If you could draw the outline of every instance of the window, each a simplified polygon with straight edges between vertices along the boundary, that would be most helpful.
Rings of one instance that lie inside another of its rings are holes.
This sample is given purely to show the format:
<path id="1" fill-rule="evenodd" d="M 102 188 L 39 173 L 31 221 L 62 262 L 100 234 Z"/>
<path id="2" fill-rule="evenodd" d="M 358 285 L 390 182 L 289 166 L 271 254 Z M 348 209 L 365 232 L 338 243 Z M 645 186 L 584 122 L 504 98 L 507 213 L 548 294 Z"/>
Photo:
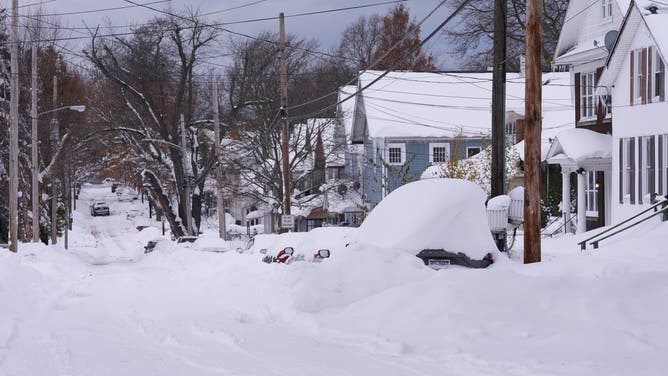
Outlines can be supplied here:
<path id="1" fill-rule="evenodd" d="M 467 147 L 467 158 L 471 157 L 479 153 L 480 151 L 480 147 Z"/>
<path id="2" fill-rule="evenodd" d="M 645 196 L 649 196 L 649 195 L 654 188 L 649 186 L 653 183 L 650 175 L 652 171 L 654 157 L 651 153 L 650 144 L 650 137 L 642 137 L 641 147 L 642 147 L 641 174 L 642 190 L 641 195 Z"/>
<path id="3" fill-rule="evenodd" d="M 630 151 L 631 153 L 631 139 L 623 139 L 623 161 L 622 159 L 623 167 L 623 197 L 630 196 L 632 187 L 631 186 L 631 177 L 632 171 Z"/>
<path id="4" fill-rule="evenodd" d="M 587 176 L 585 188 L 586 204 L 586 216 L 598 216 L 598 184 L 596 180 L 596 171 L 587 171 Z"/>
<path id="5" fill-rule="evenodd" d="M 612 20 L 612 12 L 613 8 L 612 4 L 612 0 L 601 0 L 602 12 L 602 17 L 603 21 L 608 21 Z"/>
<path id="6" fill-rule="evenodd" d="M 450 147 L 449 143 L 430 143 L 430 163 L 442 163 L 447 162 L 450 156 Z"/>
<path id="7" fill-rule="evenodd" d="M 633 76 L 634 84 L 634 95 L 633 100 L 634 104 L 642 104 L 642 92 L 643 74 L 642 53 L 642 49 L 639 49 L 634 52 L 635 59 L 634 64 L 634 78 Z"/>
<path id="8" fill-rule="evenodd" d="M 652 71 L 650 72 L 651 76 L 651 85 L 653 86 L 650 90 L 651 95 L 653 98 L 653 102 L 661 101 L 664 97 L 665 83 L 665 65 L 659 53 L 657 48 L 652 48 L 652 56 L 650 56 L 651 62 Z"/>
<path id="9" fill-rule="evenodd" d="M 596 112 L 597 106 L 595 99 L 595 72 L 591 72 L 587 73 L 581 73 L 581 85 L 580 89 L 581 105 L 581 118 L 591 118 L 596 116 L 597 110 Z"/>
<path id="10" fill-rule="evenodd" d="M 517 131 L 516 121 L 512 121 L 514 122 L 509 122 L 505 124 L 505 131 L 507 139 L 510 141 L 513 145 L 517 143 L 517 139 L 516 135 Z"/>
<path id="11" fill-rule="evenodd" d="M 405 161 L 405 144 L 387 144 L 387 160 L 388 164 L 393 165 L 402 165 Z"/>

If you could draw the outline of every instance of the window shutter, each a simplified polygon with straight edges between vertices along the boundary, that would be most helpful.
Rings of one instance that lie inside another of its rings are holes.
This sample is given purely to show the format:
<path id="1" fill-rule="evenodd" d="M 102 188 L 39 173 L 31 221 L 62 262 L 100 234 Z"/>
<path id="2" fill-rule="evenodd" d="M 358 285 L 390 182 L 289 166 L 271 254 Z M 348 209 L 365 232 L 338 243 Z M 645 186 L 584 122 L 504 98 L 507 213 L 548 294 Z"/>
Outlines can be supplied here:
<path id="1" fill-rule="evenodd" d="M 623 205 L 623 198 L 624 194 L 623 190 L 624 186 L 624 179 L 623 170 L 624 162 L 623 158 L 624 140 L 620 138 L 619 141 L 619 175 L 619 203 Z"/>
<path id="2" fill-rule="evenodd" d="M 655 148 L 656 136 L 650 136 L 649 154 L 650 152 L 649 159 L 649 165 L 648 174 L 649 172 L 648 181 L 648 190 L 651 199 L 650 203 L 654 203 L 654 194 L 656 193 L 655 176 L 655 157 L 656 159 Z"/>
<path id="3" fill-rule="evenodd" d="M 664 101 L 665 99 L 665 88 L 666 84 L 665 77 L 665 64 L 662 59 L 659 59 L 660 77 L 660 101 Z"/>
<path id="4" fill-rule="evenodd" d="M 576 126 L 579 119 L 580 121 L 581 115 L 581 74 L 579 73 L 575 73 L 575 84 L 574 88 L 575 92 L 574 98 L 575 96 L 575 118 Z"/>
<path id="5" fill-rule="evenodd" d="M 646 93 L 648 103 L 652 103 L 652 99 L 654 95 L 653 91 L 652 82 L 653 77 L 652 70 L 652 65 L 653 49 L 652 47 L 648 47 L 647 73 L 647 95 Z"/>
<path id="6" fill-rule="evenodd" d="M 663 159 L 663 148 L 667 146 L 663 144 L 665 138 L 663 135 L 659 135 L 658 140 L 658 193 L 665 195 L 666 193 L 663 186 L 664 163 L 667 163 Z"/>
<path id="7" fill-rule="evenodd" d="M 631 137 L 629 144 L 629 159 L 630 171 L 629 176 L 630 184 L 630 203 L 635 205 L 635 195 L 636 191 L 635 186 L 635 137 Z"/>
<path id="8" fill-rule="evenodd" d="M 629 74 L 630 80 L 630 105 L 633 106 L 634 102 L 634 61 L 635 63 L 634 55 L 634 51 L 631 51 L 630 54 L 630 76 Z M 576 80 L 576 90 L 579 86 Z"/>
<path id="9" fill-rule="evenodd" d="M 638 166 L 637 170 L 638 178 L 638 204 L 643 204 L 643 176 L 645 172 L 643 166 L 643 137 L 638 137 L 637 142 L 638 140 Z"/>
<path id="10" fill-rule="evenodd" d="M 642 78 L 641 85 L 641 103 L 646 105 L 647 101 L 647 49 L 643 47 L 641 54 L 641 80 Z"/>

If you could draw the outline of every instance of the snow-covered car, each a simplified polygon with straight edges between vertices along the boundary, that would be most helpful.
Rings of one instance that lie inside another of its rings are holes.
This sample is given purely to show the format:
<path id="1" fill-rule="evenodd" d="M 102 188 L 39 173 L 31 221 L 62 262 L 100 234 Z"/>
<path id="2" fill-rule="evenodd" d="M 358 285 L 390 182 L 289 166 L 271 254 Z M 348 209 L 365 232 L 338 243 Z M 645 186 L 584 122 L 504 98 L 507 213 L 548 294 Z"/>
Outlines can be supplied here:
<path id="1" fill-rule="evenodd" d="M 141 210 L 135 209 L 131 209 L 127 211 L 126 215 L 126 219 L 129 219 L 134 218 L 141 215 L 142 214 Z"/>
<path id="2" fill-rule="evenodd" d="M 307 258 L 304 254 L 295 254 L 294 247 L 286 247 L 274 255 L 267 254 L 261 260 L 266 263 L 280 263 L 289 264 L 293 262 L 300 261 L 308 261 L 317 263 L 321 262 L 325 259 L 330 257 L 331 252 L 327 249 L 320 249 L 314 252 L 311 256 Z"/>
<path id="3" fill-rule="evenodd" d="M 109 207 L 107 203 L 103 201 L 98 201 L 91 204 L 90 209 L 91 216 L 95 217 L 96 216 L 108 216 L 110 215 L 110 211 Z"/>
<path id="4" fill-rule="evenodd" d="M 379 249 L 403 251 L 418 257 L 427 265 L 436 268 L 447 267 L 448 264 L 470 267 L 488 267 L 499 254 L 490 230 L 485 205 L 487 194 L 475 183 L 458 179 L 427 179 L 406 184 L 391 192 L 372 210 L 356 232 L 351 242 L 357 246 L 371 246 Z"/>

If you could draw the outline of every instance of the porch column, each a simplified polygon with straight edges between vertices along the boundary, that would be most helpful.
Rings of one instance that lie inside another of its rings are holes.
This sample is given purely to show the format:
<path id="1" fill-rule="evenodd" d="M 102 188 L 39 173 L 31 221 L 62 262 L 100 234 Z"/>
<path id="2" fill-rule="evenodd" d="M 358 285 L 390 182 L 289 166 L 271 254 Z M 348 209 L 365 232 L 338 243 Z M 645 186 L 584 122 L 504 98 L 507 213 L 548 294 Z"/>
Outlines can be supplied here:
<path id="1" fill-rule="evenodd" d="M 577 233 L 582 233 L 586 232 L 586 211 L 585 194 L 586 176 L 586 172 L 582 172 L 577 174 Z"/>
<path id="2" fill-rule="evenodd" d="M 564 222 L 564 233 L 569 233 L 572 227 L 572 223 L 569 222 L 571 210 L 570 184 L 570 172 L 562 168 L 562 214 Z"/>

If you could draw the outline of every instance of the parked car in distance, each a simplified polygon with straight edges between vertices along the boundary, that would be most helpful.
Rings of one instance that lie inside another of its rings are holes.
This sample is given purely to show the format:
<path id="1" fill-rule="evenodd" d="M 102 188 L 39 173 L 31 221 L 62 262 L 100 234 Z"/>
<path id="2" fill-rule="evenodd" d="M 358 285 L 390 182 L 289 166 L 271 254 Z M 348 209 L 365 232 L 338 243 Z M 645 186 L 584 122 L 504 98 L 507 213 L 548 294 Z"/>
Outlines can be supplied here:
<path id="1" fill-rule="evenodd" d="M 99 202 L 94 202 L 90 207 L 91 212 L 91 216 L 95 217 L 96 216 L 109 216 L 110 212 L 108 204 L 102 201 L 97 201 Z"/>

